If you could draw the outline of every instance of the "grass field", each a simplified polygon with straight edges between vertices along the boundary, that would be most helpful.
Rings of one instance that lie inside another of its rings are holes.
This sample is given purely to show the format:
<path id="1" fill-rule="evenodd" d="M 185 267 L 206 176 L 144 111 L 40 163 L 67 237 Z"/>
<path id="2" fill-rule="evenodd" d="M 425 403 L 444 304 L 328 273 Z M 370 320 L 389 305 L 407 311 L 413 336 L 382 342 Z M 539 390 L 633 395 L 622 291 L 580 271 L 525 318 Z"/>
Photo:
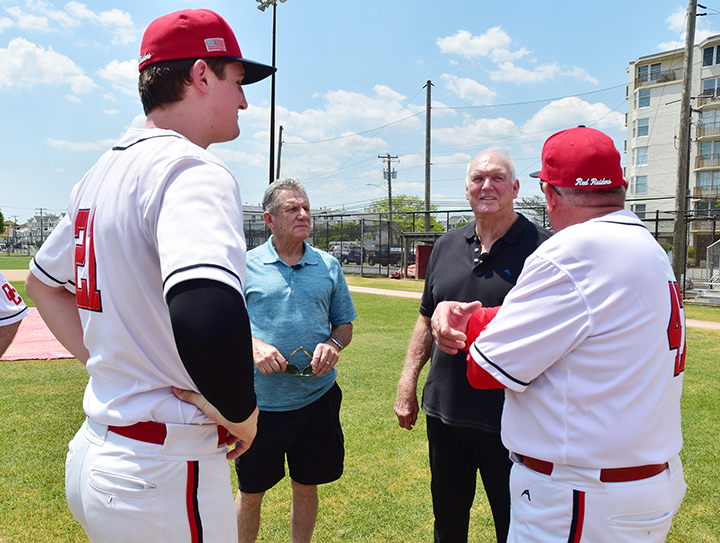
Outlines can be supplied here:
<path id="1" fill-rule="evenodd" d="M 417 314 L 417 300 L 357 293 L 353 295 L 359 315 L 352 344 L 342 354 L 338 380 L 344 392 L 342 419 L 346 442 L 346 470 L 340 481 L 321 487 L 319 516 L 314 540 L 318 542 L 414 543 L 432 540 L 432 519 L 424 416 L 412 432 L 400 429 L 392 409 L 404 355 Z M 0 362 L 0 420 L 4 421 L 0 431 L 0 543 L 88 541 L 64 504 L 64 460 L 67 444 L 82 422 L 82 392 L 87 380 L 84 368 L 76 361 Z M 683 404 L 685 445 L 682 453 L 689 490 L 667 541 L 674 543 L 720 542 L 720 486 L 720 441 L 718 437 L 720 374 L 720 332 L 690 329 Z M 289 541 L 288 518 L 290 491 L 287 478 L 266 494 L 259 541 L 267 543 Z M 472 515 L 470 541 L 479 542 L 492 541 L 492 523 L 483 491 L 479 487 Z"/>
<path id="2" fill-rule="evenodd" d="M 29 263 L 32 258 L 31 256 L 16 254 L 0 253 L 0 270 L 21 269 L 28 269 Z"/>

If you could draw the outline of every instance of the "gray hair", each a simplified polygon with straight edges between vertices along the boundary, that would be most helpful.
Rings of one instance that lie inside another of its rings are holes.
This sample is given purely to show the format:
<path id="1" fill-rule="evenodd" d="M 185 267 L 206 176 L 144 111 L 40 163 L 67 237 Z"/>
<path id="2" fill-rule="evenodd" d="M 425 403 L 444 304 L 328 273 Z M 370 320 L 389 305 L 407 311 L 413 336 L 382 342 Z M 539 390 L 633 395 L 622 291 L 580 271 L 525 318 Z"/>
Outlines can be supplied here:
<path id="1" fill-rule="evenodd" d="M 609 188 L 598 188 L 592 189 L 569 187 L 560 187 L 561 194 L 568 204 L 574 207 L 594 207 L 617 206 L 624 207 L 626 191 L 625 186 L 617 186 Z"/>
<path id="2" fill-rule="evenodd" d="M 486 149 L 478 154 L 468 163 L 466 173 L 466 186 L 469 181 L 469 176 L 471 165 L 481 156 L 492 153 L 502 156 L 510 173 L 510 179 L 513 183 L 516 179 L 516 172 L 514 162 L 510 154 L 506 148 L 502 147 L 491 147 Z"/>
<path id="3" fill-rule="evenodd" d="M 265 191 L 262 203 L 263 211 L 267 211 L 272 215 L 276 215 L 278 210 L 278 199 L 280 191 L 286 190 L 302 192 L 309 201 L 305 187 L 303 185 L 298 179 L 286 177 L 278 179 L 268 186 Z"/>

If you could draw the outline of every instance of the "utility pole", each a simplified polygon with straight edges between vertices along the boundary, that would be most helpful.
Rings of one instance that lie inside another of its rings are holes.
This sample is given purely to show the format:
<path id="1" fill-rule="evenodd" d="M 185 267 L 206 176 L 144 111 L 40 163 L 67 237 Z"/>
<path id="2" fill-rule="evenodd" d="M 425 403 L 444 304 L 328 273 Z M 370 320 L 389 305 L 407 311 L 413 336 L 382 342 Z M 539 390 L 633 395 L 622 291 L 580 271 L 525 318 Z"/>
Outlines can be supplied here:
<path id="1" fill-rule="evenodd" d="M 396 177 L 396 171 L 392 169 L 392 160 L 398 160 L 398 156 L 391 156 L 388 152 L 385 156 L 381 155 L 377 157 L 387 162 L 387 167 L 384 171 L 384 178 L 386 178 L 388 183 L 388 201 L 389 223 L 391 230 L 392 226 L 392 189 L 391 180 Z M 391 242 L 390 229 L 389 234 L 388 238 L 389 243 Z"/>
<path id="2" fill-rule="evenodd" d="M 276 175 L 276 179 L 280 179 L 281 160 L 282 138 L 283 128 L 282 124 L 279 128 L 278 147 L 277 164 Z"/>
<path id="3" fill-rule="evenodd" d="M 673 233 L 673 249 L 672 266 L 676 279 L 680 284 L 683 294 L 685 293 L 685 282 L 683 277 L 685 269 L 687 250 L 687 225 L 686 214 L 689 209 L 688 200 L 691 113 L 690 99 L 691 95 L 692 71 L 694 42 L 697 11 L 697 0 L 689 0 L 686 38 L 684 56 L 684 69 L 681 99 L 681 116 L 679 128 L 679 143 L 677 177 L 675 201 L 676 214 Z"/>
<path id="4" fill-rule="evenodd" d="M 430 80 L 428 80 L 426 86 L 426 131 L 425 154 L 425 212 L 424 232 L 430 232 L 430 198 L 431 190 L 430 186 L 431 148 L 431 90 L 432 84 Z"/>
<path id="5" fill-rule="evenodd" d="M 41 246 L 44 242 L 43 227 L 43 212 L 45 208 L 37 208 L 40 212 L 40 242 Z"/>
<path id="6" fill-rule="evenodd" d="M 17 243 L 17 235 L 16 230 L 17 232 L 17 224 L 18 216 L 14 214 L 13 219 L 13 252 L 14 254 L 15 246 Z"/>

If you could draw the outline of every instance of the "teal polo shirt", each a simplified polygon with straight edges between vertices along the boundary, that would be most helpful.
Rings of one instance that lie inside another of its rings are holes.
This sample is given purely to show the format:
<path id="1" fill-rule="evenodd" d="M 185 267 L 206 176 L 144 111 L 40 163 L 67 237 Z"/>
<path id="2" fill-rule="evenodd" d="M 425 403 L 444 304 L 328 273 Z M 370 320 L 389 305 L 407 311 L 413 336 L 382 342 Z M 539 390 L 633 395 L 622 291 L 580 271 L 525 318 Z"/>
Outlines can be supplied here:
<path id="1" fill-rule="evenodd" d="M 279 258 L 272 244 L 272 235 L 266 243 L 248 252 L 246 278 L 244 291 L 253 337 L 274 346 L 286 358 L 300 346 L 312 354 L 317 344 L 324 342 L 330 337 L 331 327 L 352 322 L 357 314 L 339 262 L 335 258 L 304 243 L 304 255 L 298 264 L 291 267 Z M 263 375 L 255 366 L 255 388 L 259 409 L 267 411 L 286 411 L 299 409 L 317 400 L 334 385 L 337 373 L 335 369 L 321 376 L 300 377 L 279 372 Z M 302 353 L 298 353 L 289 360 L 302 370 L 311 360 Z"/>

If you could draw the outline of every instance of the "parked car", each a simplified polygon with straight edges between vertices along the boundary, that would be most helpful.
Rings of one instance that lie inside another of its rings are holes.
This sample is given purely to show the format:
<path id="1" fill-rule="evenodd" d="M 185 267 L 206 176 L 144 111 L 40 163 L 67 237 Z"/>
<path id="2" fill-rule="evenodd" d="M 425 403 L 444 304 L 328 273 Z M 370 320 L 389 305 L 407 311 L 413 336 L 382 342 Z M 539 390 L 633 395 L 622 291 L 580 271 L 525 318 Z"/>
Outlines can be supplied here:
<path id="1" fill-rule="evenodd" d="M 377 263 L 382 266 L 392 265 L 397 266 L 402 266 L 402 248 L 396 247 L 381 247 L 381 250 L 370 251 L 368 254 L 368 265 L 373 266 Z M 414 255 L 410 254 L 408 264 L 414 263 Z"/>
<path id="2" fill-rule="evenodd" d="M 343 264 L 354 263 L 359 265 L 364 259 L 366 252 L 362 247 L 355 245 L 343 245 L 341 250 L 341 245 L 335 245 L 332 252 L 333 256 Z"/>

